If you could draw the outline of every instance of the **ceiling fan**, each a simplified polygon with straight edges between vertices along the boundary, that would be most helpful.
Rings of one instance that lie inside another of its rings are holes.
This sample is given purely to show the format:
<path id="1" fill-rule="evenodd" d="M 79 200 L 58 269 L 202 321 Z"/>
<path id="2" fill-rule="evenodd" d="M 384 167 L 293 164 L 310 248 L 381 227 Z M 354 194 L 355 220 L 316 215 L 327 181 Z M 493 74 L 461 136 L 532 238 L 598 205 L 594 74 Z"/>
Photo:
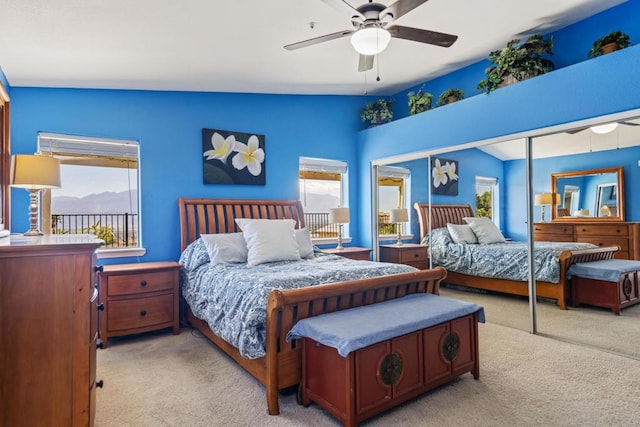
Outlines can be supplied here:
<path id="1" fill-rule="evenodd" d="M 567 131 L 566 133 L 573 134 L 589 129 L 593 132 L 597 134 L 604 134 L 614 131 L 618 125 L 636 126 L 640 126 L 640 124 L 638 123 L 623 121 L 614 122 L 584 127 Z"/>
<path id="2" fill-rule="evenodd" d="M 345 14 L 350 14 L 354 29 L 349 29 L 321 36 L 284 46 L 288 50 L 293 50 L 340 38 L 351 35 L 351 42 L 355 49 L 360 54 L 358 71 L 366 71 L 373 68 L 374 57 L 385 49 L 392 37 L 445 47 L 449 47 L 459 38 L 455 35 L 396 25 L 390 25 L 396 20 L 427 1 L 428 0 L 399 0 L 388 6 L 370 1 L 356 8 L 343 0 L 322 0 L 323 2 Z"/>

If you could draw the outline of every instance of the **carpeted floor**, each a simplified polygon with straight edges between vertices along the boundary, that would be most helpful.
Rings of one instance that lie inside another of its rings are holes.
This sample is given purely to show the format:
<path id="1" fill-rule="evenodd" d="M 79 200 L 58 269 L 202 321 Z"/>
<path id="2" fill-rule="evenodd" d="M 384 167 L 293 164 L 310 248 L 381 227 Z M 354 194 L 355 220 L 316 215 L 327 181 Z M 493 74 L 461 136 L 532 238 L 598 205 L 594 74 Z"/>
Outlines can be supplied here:
<path id="1" fill-rule="evenodd" d="M 469 373 L 404 405 L 364 423 L 368 426 L 543 426 L 640 426 L 637 371 L 640 361 L 539 336 L 493 323 L 479 325 L 480 343 L 480 378 L 477 382 Z M 104 389 L 98 389 L 96 426 L 320 426 L 339 425 L 335 419 L 314 405 L 307 408 L 297 405 L 293 394 L 280 397 L 281 415 L 272 417 L 267 414 L 263 387 L 199 334 L 183 327 L 181 335 L 151 334 L 111 340 L 109 348 L 98 352 L 98 378 L 105 381 Z"/>
<path id="2" fill-rule="evenodd" d="M 592 306 L 571 307 L 567 310 L 560 310 L 553 300 L 540 300 L 537 305 L 537 320 L 538 332 L 563 339 L 601 348 L 611 351 L 626 354 L 640 359 L 640 304 L 623 309 L 618 317 L 611 310 Z M 526 331 L 530 331 L 530 315 L 528 299 L 524 298 L 492 293 L 488 294 L 451 287 L 441 287 L 441 295 L 462 300 L 476 303 L 484 307 L 487 321 L 494 323 L 519 329 Z"/>

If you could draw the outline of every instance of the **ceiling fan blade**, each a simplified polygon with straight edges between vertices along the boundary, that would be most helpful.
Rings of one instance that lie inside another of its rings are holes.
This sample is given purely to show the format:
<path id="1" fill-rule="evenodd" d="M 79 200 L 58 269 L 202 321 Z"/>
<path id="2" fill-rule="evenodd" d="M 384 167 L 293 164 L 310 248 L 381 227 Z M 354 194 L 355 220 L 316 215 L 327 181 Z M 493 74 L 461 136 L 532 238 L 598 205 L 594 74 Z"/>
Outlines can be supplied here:
<path id="1" fill-rule="evenodd" d="M 401 26 L 392 26 L 387 28 L 392 37 L 398 38 L 445 47 L 449 47 L 457 40 L 458 36 L 449 34 L 414 28 Z"/>
<path id="2" fill-rule="evenodd" d="M 293 50 L 309 46 L 328 41 L 344 37 L 352 34 L 355 30 L 343 30 L 343 31 L 332 33 L 295 43 L 284 46 L 285 49 L 289 50 Z"/>
<path id="3" fill-rule="evenodd" d="M 320 0 L 329 6 L 336 10 L 342 14 L 350 14 L 347 16 L 360 17 L 364 22 L 365 18 L 360 12 L 345 1 L 341 0 Z"/>
<path id="4" fill-rule="evenodd" d="M 391 19 L 387 22 L 392 22 L 429 0 L 399 0 L 394 3 L 390 5 L 385 9 L 380 12 L 380 19 L 385 21 L 386 15 L 391 15 Z"/>
<path id="5" fill-rule="evenodd" d="M 372 69 L 374 64 L 374 55 L 364 55 L 360 54 L 359 57 L 358 71 L 361 72 L 367 71 Z"/>
<path id="6" fill-rule="evenodd" d="M 580 128 L 574 129 L 566 131 L 564 132 L 570 134 L 575 134 L 579 132 L 583 131 L 589 128 L 590 127 L 582 127 Z"/>
<path id="7" fill-rule="evenodd" d="M 621 124 L 631 126 L 640 126 L 640 124 L 638 123 L 624 121 L 620 121 L 622 122 L 618 122 Z"/>

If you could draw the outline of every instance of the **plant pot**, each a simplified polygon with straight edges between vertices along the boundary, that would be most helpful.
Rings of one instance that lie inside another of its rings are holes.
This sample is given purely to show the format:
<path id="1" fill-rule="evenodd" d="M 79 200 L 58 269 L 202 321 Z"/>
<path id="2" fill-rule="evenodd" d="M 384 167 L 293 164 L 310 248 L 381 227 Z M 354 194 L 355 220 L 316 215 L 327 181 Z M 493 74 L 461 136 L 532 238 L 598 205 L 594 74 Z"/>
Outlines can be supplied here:
<path id="1" fill-rule="evenodd" d="M 509 75 L 504 78 L 503 81 L 496 87 L 500 88 L 514 84 L 520 82 L 518 81 L 523 81 L 529 79 L 530 77 L 524 75 L 524 73 L 521 73 L 521 80 L 517 80 L 513 75 Z"/>
<path id="2" fill-rule="evenodd" d="M 601 54 L 604 55 L 619 50 L 619 47 L 616 41 L 602 46 L 600 49 Z"/>
<path id="3" fill-rule="evenodd" d="M 458 97 L 456 96 L 448 96 L 446 100 L 446 104 L 449 104 L 458 101 Z"/>

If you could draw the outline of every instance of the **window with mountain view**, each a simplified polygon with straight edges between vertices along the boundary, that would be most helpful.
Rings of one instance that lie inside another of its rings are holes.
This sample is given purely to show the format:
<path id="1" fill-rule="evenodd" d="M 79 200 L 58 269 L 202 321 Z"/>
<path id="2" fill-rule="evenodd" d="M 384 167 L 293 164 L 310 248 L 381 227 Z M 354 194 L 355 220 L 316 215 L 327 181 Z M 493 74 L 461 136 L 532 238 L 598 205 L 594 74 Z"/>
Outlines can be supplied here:
<path id="1" fill-rule="evenodd" d="M 406 193 L 410 175 L 410 170 L 405 168 L 394 166 L 379 166 L 378 171 L 378 202 L 379 206 L 378 217 L 378 231 L 380 236 L 397 235 L 399 226 L 401 235 L 405 233 L 405 223 L 398 224 L 390 222 L 391 209 L 404 208 L 409 209 L 406 205 Z"/>
<path id="2" fill-rule="evenodd" d="M 475 181 L 476 204 L 475 213 L 476 217 L 488 217 L 499 226 L 499 220 L 497 215 L 499 211 L 499 199 L 497 196 L 498 187 L 497 182 L 497 178 L 476 176 Z"/>
<path id="3" fill-rule="evenodd" d="M 54 234 L 94 234 L 105 242 L 105 247 L 112 256 L 124 255 L 125 250 L 140 248 L 140 230 L 138 180 L 139 146 L 137 141 L 119 140 L 42 133 L 38 134 L 38 146 L 41 153 L 60 158 L 62 187 L 45 192 L 42 197 L 42 230 L 49 230 Z M 102 257 L 105 251 L 101 250 Z"/>
<path id="4" fill-rule="evenodd" d="M 347 162 L 333 160 L 301 157 L 299 163 L 299 192 L 305 215 L 305 223 L 310 232 L 312 239 L 332 239 L 338 236 L 338 224 L 329 224 L 329 209 L 339 207 L 348 207 L 346 191 Z M 348 237 L 348 223 L 343 230 L 343 235 Z"/>

